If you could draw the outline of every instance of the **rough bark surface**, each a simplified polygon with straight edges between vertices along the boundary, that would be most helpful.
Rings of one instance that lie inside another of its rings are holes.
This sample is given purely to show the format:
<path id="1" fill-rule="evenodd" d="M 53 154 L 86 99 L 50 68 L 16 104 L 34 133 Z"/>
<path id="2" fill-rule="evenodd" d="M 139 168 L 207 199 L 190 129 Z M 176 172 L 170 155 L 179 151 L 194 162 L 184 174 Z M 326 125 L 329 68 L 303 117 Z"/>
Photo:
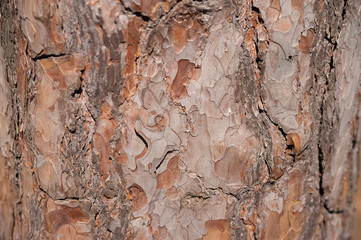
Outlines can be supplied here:
<path id="1" fill-rule="evenodd" d="M 349 239 L 352 233 L 355 196 L 360 166 L 361 28 L 361 4 L 359 0 L 181 0 L 9 0 L 0 2 L 1 25 L 0 69 L 0 239 Z"/>

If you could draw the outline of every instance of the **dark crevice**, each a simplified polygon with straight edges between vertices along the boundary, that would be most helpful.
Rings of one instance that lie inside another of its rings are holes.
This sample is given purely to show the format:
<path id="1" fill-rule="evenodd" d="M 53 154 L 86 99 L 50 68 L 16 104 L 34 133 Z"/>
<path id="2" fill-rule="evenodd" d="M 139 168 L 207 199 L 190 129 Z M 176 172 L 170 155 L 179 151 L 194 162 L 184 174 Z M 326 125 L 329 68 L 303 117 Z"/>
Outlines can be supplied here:
<path id="1" fill-rule="evenodd" d="M 261 51 L 258 45 L 264 41 L 260 41 L 256 30 L 255 33 L 254 46 L 256 52 L 255 65 L 260 74 L 264 72 L 264 63 L 265 65 L 264 59 L 269 47 L 270 39 L 266 38 L 267 40 L 263 43 L 266 43 L 267 49 Z M 286 133 L 279 124 L 272 120 L 271 116 L 269 114 L 266 109 L 265 104 L 263 101 L 261 93 L 262 85 L 262 76 L 258 80 L 258 85 L 259 99 L 263 106 L 262 110 L 258 105 L 258 110 L 261 115 L 263 113 L 271 124 L 277 127 L 278 131 L 283 135 L 284 141 L 287 141 L 287 135 Z M 254 6 L 251 6 L 252 13 L 254 18 L 256 18 L 257 24 L 258 26 L 261 25 L 268 36 L 268 31 L 265 25 L 264 26 L 264 21 L 261 15 L 260 9 Z M 269 161 L 265 160 L 265 163 L 267 167 L 267 170 L 270 176 L 273 176 L 272 166 Z M 268 179 L 269 184 L 274 184 L 278 179 L 282 177 L 283 173 L 282 175 L 275 179 L 271 177 Z M 287 57 L 282 47 L 277 42 L 276 44 L 280 47 L 284 54 L 285 58 Z M 264 119 L 263 123 L 266 129 L 268 125 Z M 293 162 L 295 162 L 295 155 L 292 155 L 293 159 Z M 252 27 L 255 28 L 255 26 Z"/>
<path id="2" fill-rule="evenodd" d="M 332 38 L 327 36 L 326 34 L 324 37 L 325 41 L 326 39 L 331 45 L 336 46 L 337 46 L 337 42 L 335 40 L 334 42 Z"/>
<path id="3" fill-rule="evenodd" d="M 130 13 L 135 15 L 136 16 L 140 18 L 145 22 L 153 21 L 152 20 L 149 16 L 148 16 L 141 14 L 143 13 L 138 11 L 134 11 L 130 8 L 125 6 L 126 5 L 122 2 L 124 1 L 120 1 L 121 5 L 123 6 L 124 10 Z"/>
<path id="4" fill-rule="evenodd" d="M 73 128 L 67 128 L 70 133 L 75 134 L 76 132 L 76 128 L 75 127 Z"/>
<path id="5" fill-rule="evenodd" d="M 147 22 L 151 21 L 151 18 L 149 16 L 143 15 L 141 12 L 135 11 L 131 13 L 133 13 L 133 14 L 140 18 L 145 22 Z M 125 10 L 130 11 L 131 11 L 129 8 Z"/>
<path id="6" fill-rule="evenodd" d="M 330 70 L 334 69 L 335 68 L 334 61 L 334 55 L 332 54 L 329 65 L 330 65 Z"/>
<path id="7" fill-rule="evenodd" d="M 252 5 L 251 10 L 257 13 L 258 14 L 260 14 L 260 12 L 259 8 L 258 8 L 254 6 L 253 7 Z"/>
<path id="8" fill-rule="evenodd" d="M 263 60 L 260 56 L 259 47 L 258 49 L 258 44 L 255 44 L 256 54 L 257 55 L 256 59 L 255 59 L 258 70 L 262 71 L 260 70 L 262 70 L 262 66 L 264 62 L 263 61 Z"/>
<path id="9" fill-rule="evenodd" d="M 260 113 L 264 113 L 268 119 L 272 124 L 276 126 L 283 136 L 286 141 L 286 139 L 287 135 L 280 125 L 273 121 L 264 106 L 264 109 L 262 109 L 258 108 L 258 109 Z M 260 57 L 260 53 L 257 42 L 255 45 L 256 54 L 257 56 L 255 60 L 257 67 L 257 68 L 261 73 L 262 71 L 262 66 L 264 63 L 264 62 L 261 55 Z M 255 12 L 257 15 L 258 20 L 259 24 L 263 25 L 264 21 L 261 16 L 261 14 L 260 10 L 256 7 L 252 5 L 251 8 L 252 12 Z M 262 88 L 261 83 L 261 79 L 259 82 L 259 86 L 260 90 Z M 261 96 L 260 97 L 261 103 L 265 106 Z M 255 31 L 256 37 L 257 35 L 257 31 Z M 258 36 L 256 40 L 258 43 Z M 267 31 L 267 30 L 264 25 L 265 30 Z"/>
<path id="10" fill-rule="evenodd" d="M 296 55 L 289 55 L 286 60 L 290 60 L 288 61 L 294 60 L 295 57 L 298 57 L 298 54 L 294 54 Z"/>
<path id="11" fill-rule="evenodd" d="M 261 18 L 261 13 L 259 9 L 260 8 L 254 7 L 256 6 L 252 6 L 252 8 L 251 8 L 253 12 L 256 12 L 258 17 L 258 21 L 260 24 L 264 24 L 264 21 L 262 17 Z"/>
<path id="12" fill-rule="evenodd" d="M 70 200 L 81 200 L 81 198 L 77 197 L 65 197 L 63 198 L 58 198 L 54 200 L 58 200 L 61 201 Z"/>
<path id="13" fill-rule="evenodd" d="M 52 199 L 52 197 L 46 192 L 48 191 L 46 191 L 40 186 L 39 185 L 39 190 L 45 194 L 50 198 Z"/>
<path id="14" fill-rule="evenodd" d="M 163 158 L 162 159 L 156 167 L 154 173 L 156 173 L 156 172 L 160 167 L 164 161 L 167 156 L 168 155 L 176 151 L 179 151 L 175 149 L 174 149 L 172 150 L 167 151 Z"/>
<path id="15" fill-rule="evenodd" d="M 86 95 L 86 88 L 85 90 L 84 88 L 85 80 L 85 73 L 86 67 L 82 68 L 84 69 L 81 69 L 80 81 L 81 81 L 79 89 L 77 89 L 74 93 L 74 97 L 77 92 L 81 95 L 82 93 L 86 100 L 87 93 Z M 84 101 L 84 105 L 86 109 L 89 114 L 89 116 L 93 119 L 94 123 L 96 123 L 96 119 L 92 112 L 88 106 L 88 102 L 86 101 Z M 82 90 L 84 89 L 84 91 Z"/>
<path id="16" fill-rule="evenodd" d="M 323 195 L 324 197 L 323 180 L 324 169 L 323 166 L 323 161 L 324 159 L 322 149 L 320 145 L 320 143 L 318 143 L 318 157 L 319 173 L 319 193 L 321 197 L 321 202 L 322 200 Z"/>
<path id="17" fill-rule="evenodd" d="M 342 18 L 342 20 L 345 20 L 347 10 L 346 12 L 347 3 L 348 5 L 348 0 L 344 0 L 344 4 L 342 12 L 342 16 L 341 14 Z"/>
<path id="18" fill-rule="evenodd" d="M 359 122 L 359 115 L 356 115 L 356 120 L 355 118 L 356 126 L 353 134 L 352 141 L 352 147 L 351 149 L 353 150 L 357 148 L 358 141 L 357 139 L 357 135 L 358 129 L 360 125 L 361 124 L 356 124 L 361 122 Z"/>
<path id="19" fill-rule="evenodd" d="M 36 61 L 45 59 L 54 57 L 54 58 L 58 57 L 62 57 L 68 55 L 63 53 L 59 54 L 43 54 L 39 53 L 41 54 L 36 55 L 38 56 L 32 57 L 32 60 L 36 62 Z"/>
<path id="20" fill-rule="evenodd" d="M 333 41 L 332 38 L 330 38 L 326 36 L 323 38 L 328 41 L 330 45 L 331 43 L 332 47 L 332 51 L 335 51 L 337 48 L 337 41 Z M 330 58 L 329 67 L 330 65 L 330 70 L 335 68 L 334 57 L 334 55 L 333 52 Z M 328 79 L 325 80 L 328 81 Z M 327 81 L 326 84 L 328 83 Z"/>
<path id="21" fill-rule="evenodd" d="M 341 214 L 345 212 L 342 210 L 329 209 L 326 203 L 324 203 L 323 206 L 326 211 L 330 214 Z"/>
<path id="22" fill-rule="evenodd" d="M 262 113 L 264 113 L 267 118 L 272 124 L 276 126 L 283 136 L 286 141 L 287 139 L 287 135 L 286 133 L 279 124 L 273 121 L 268 113 L 265 108 L 263 110 L 259 108 L 259 112 Z M 263 103 L 262 97 L 260 97 L 262 103 L 265 107 L 264 101 Z"/>
<path id="23" fill-rule="evenodd" d="M 321 137 L 319 137 L 318 141 L 317 142 L 317 149 L 318 157 L 317 155 L 318 165 L 318 178 L 319 176 L 318 183 L 318 189 L 320 197 L 320 205 L 323 206 L 329 213 L 326 203 L 324 202 L 324 198 L 325 192 L 323 186 L 323 176 L 325 171 L 324 166 L 324 155 L 321 144 Z M 322 121 L 324 113 L 325 96 L 326 92 L 322 90 L 321 105 L 319 111 L 320 115 L 318 136 L 319 136 L 321 136 L 323 123 Z M 318 81 L 318 78 L 316 74 L 314 76 L 315 83 L 319 82 Z M 326 76 L 325 85 L 327 85 L 327 78 Z"/>
<path id="24" fill-rule="evenodd" d="M 79 88 L 75 89 L 71 94 L 72 97 L 78 96 L 82 96 L 81 95 L 83 92 L 83 88 L 84 76 L 85 68 L 84 68 L 79 72 L 81 72 L 80 81 L 81 81 L 79 85 Z"/>
<path id="25" fill-rule="evenodd" d="M 82 92 L 82 89 L 81 84 L 79 88 L 74 90 L 74 91 L 71 95 L 72 97 L 79 96 L 80 96 Z"/>
<path id="26" fill-rule="evenodd" d="M 80 200 L 83 198 L 77 197 L 68 197 L 58 198 L 54 198 L 49 195 L 47 191 L 46 191 L 40 186 L 39 185 L 39 190 L 45 194 L 46 195 L 53 200 L 65 201 L 66 200 Z"/>
<path id="27" fill-rule="evenodd" d="M 136 64 L 137 62 L 140 57 L 141 56 L 136 56 L 135 60 L 134 61 Z"/>
<path id="28" fill-rule="evenodd" d="M 355 137 L 353 137 L 352 142 L 352 149 L 355 149 L 356 148 L 357 140 Z"/>
<path id="29" fill-rule="evenodd" d="M 146 148 L 148 148 L 148 144 L 144 137 L 139 134 L 141 133 L 137 133 L 139 132 L 135 129 L 134 129 L 136 136 L 141 139 L 141 141 L 145 144 Z"/>
<path id="30" fill-rule="evenodd" d="M 328 64 L 329 66 L 329 70 L 324 72 L 325 76 L 324 90 L 321 89 L 324 87 L 320 87 L 321 91 L 321 104 L 319 110 L 320 115 L 319 124 L 319 129 L 318 134 L 319 138 L 317 142 L 318 159 L 319 189 L 320 201 L 320 205 L 330 214 L 342 214 L 344 210 L 338 210 L 330 209 L 325 199 L 326 192 L 323 186 L 324 182 L 323 183 L 325 171 L 325 162 L 326 160 L 324 154 L 324 150 L 322 147 L 321 141 L 323 133 L 323 122 L 325 111 L 324 113 L 325 103 L 325 99 L 328 91 L 332 90 L 331 89 L 330 81 L 332 81 L 333 77 L 329 75 L 334 68 L 335 70 L 335 60 L 334 55 L 335 57 L 334 51 L 336 51 L 338 46 L 337 42 L 341 32 L 342 23 L 337 27 L 337 32 L 333 35 L 329 35 L 329 36 L 325 33 L 324 39 L 332 46 L 331 53 Z M 347 11 L 347 0 L 343 0 L 344 3 L 342 9 L 342 22 L 345 20 L 346 15 Z M 314 74 L 315 84 L 319 84 L 318 77 L 316 74 Z M 333 26 L 329 26 L 330 28 Z"/>

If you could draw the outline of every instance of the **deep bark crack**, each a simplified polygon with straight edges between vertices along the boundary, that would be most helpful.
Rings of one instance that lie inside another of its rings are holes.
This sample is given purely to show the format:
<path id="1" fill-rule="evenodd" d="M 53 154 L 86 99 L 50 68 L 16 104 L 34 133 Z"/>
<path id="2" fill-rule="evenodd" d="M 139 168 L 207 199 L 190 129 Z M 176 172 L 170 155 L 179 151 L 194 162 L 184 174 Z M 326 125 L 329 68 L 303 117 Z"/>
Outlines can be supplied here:
<path id="1" fill-rule="evenodd" d="M 142 14 L 142 12 L 138 11 L 134 11 L 130 8 L 125 6 L 126 5 L 122 2 L 124 1 L 120 1 L 121 4 L 126 12 L 130 13 L 140 18 L 145 22 L 149 22 L 152 21 L 150 22 L 154 21 L 148 16 Z"/>
<path id="2" fill-rule="evenodd" d="M 321 138 L 323 131 L 322 126 L 323 128 L 323 121 L 325 112 L 324 111 L 326 98 L 325 97 L 331 89 L 333 87 L 329 80 L 333 77 L 329 75 L 335 67 L 334 58 L 335 54 L 334 53 L 338 47 L 338 39 L 341 33 L 343 23 L 347 14 L 347 10 L 348 0 L 344 0 L 343 2 L 341 18 L 342 18 L 342 21 L 337 28 L 337 31 L 334 36 L 327 36 L 327 33 L 325 33 L 324 38 L 328 43 L 332 45 L 331 53 L 328 64 L 329 68 L 328 72 L 324 72 L 325 80 L 324 86 L 320 87 L 322 96 L 321 97 L 321 104 L 319 110 L 320 115 L 319 124 L 317 145 L 318 157 L 317 156 L 318 161 L 319 183 L 320 205 L 330 214 L 341 214 L 345 211 L 341 210 L 330 209 L 325 200 L 325 190 L 323 186 L 323 179 L 325 171 L 324 166 L 325 161 L 324 154 L 321 143 Z M 316 84 L 318 81 L 317 76 L 315 73 L 314 78 Z"/>
<path id="3" fill-rule="evenodd" d="M 54 58 L 66 56 L 68 54 L 63 53 L 57 54 L 44 54 L 40 53 L 34 57 L 30 58 L 35 62 L 36 62 L 40 60 L 51 58 Z"/>

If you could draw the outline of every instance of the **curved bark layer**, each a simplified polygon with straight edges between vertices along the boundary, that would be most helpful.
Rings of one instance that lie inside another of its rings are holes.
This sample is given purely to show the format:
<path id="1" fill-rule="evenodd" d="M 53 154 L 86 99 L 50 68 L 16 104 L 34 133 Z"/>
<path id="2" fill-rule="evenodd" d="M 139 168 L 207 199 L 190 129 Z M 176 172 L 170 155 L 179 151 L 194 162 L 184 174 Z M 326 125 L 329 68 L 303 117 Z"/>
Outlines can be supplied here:
<path id="1" fill-rule="evenodd" d="M 353 196 L 356 191 L 360 154 L 361 5 L 359 1 L 273 0 L 178 1 L 174 0 L 10 0 L 1 4 L 0 94 L 0 175 L 2 186 L 0 193 L 0 239 L 7 239 L 237 239 L 347 239 L 351 237 L 353 220 Z"/>

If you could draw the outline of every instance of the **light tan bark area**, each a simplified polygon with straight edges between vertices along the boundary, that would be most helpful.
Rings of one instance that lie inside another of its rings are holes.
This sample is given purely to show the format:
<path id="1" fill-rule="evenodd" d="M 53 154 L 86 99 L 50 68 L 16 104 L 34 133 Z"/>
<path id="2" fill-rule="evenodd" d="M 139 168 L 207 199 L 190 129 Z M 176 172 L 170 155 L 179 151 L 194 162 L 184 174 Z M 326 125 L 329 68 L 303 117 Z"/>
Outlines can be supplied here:
<path id="1" fill-rule="evenodd" d="M 0 92 L 0 176 L 1 180 L 0 203 L 0 239 L 310 239 L 347 239 L 351 237 L 354 213 L 353 209 L 359 169 L 360 148 L 361 4 L 356 0 L 334 1 L 304 0 L 87 0 L 10 0 L 1 5 Z"/>

